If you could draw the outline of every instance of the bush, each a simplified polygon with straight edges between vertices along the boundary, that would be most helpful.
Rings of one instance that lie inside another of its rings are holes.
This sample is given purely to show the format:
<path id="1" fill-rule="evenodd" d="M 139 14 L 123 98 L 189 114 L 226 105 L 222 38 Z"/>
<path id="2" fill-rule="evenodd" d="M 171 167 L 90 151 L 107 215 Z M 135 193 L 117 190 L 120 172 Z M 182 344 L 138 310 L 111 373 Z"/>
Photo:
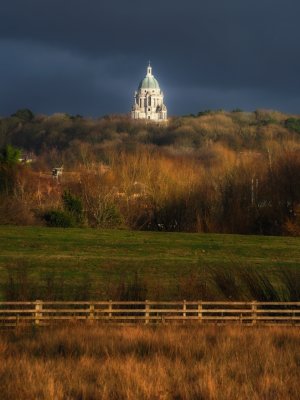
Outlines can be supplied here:
<path id="1" fill-rule="evenodd" d="M 25 122 L 28 122 L 33 120 L 34 119 L 34 115 L 32 111 L 28 109 L 21 109 L 17 111 L 13 114 L 10 116 L 15 117 Z"/>
<path id="2" fill-rule="evenodd" d="M 37 222 L 33 211 L 28 203 L 28 202 L 22 200 L 11 196 L 5 196 L 0 195 L 0 225 L 35 225 Z"/>
<path id="3" fill-rule="evenodd" d="M 123 217 L 118 207 L 114 203 L 100 199 L 90 198 L 87 207 L 87 216 L 90 226 L 97 228 L 117 228 L 123 225 Z"/>
<path id="4" fill-rule="evenodd" d="M 276 113 L 270 110 L 256 110 L 254 112 L 256 119 L 258 125 L 262 126 L 266 126 L 271 124 L 275 124 L 278 122 L 276 118 Z"/>
<path id="5" fill-rule="evenodd" d="M 0 165 L 11 166 L 12 166 L 19 163 L 19 160 L 21 156 L 21 151 L 18 149 L 10 145 L 7 145 L 0 150 Z"/>
<path id="6" fill-rule="evenodd" d="M 300 119 L 294 118 L 290 118 L 286 120 L 285 123 L 286 128 L 289 128 L 287 129 L 292 130 L 298 133 L 300 133 Z"/>
<path id="7" fill-rule="evenodd" d="M 81 224 L 83 220 L 83 207 L 81 199 L 73 195 L 72 195 L 70 191 L 64 191 L 63 195 L 62 196 L 63 206 L 66 212 L 70 214 L 76 222 L 76 223 Z"/>
<path id="8" fill-rule="evenodd" d="M 10 145 L 8 145 L 0 149 L 0 192 L 8 194 L 12 192 L 16 185 L 17 178 L 19 167 L 20 150 Z"/>
<path id="9" fill-rule="evenodd" d="M 208 110 L 210 109 L 206 110 L 200 111 L 197 113 L 198 118 L 199 117 L 213 114 L 215 112 L 212 110 Z"/>
<path id="10" fill-rule="evenodd" d="M 51 227 L 58 227 L 67 228 L 74 227 L 77 225 L 76 224 L 72 215 L 71 215 L 67 212 L 59 210 L 48 210 L 43 216 L 43 218 L 48 226 Z"/>

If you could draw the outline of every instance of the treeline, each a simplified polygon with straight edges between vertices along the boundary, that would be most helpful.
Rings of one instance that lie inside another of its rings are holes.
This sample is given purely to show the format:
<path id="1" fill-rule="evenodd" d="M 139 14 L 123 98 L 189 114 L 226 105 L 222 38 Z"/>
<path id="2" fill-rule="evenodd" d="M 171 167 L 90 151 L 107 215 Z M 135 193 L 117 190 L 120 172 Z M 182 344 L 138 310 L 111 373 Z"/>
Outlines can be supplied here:
<path id="1" fill-rule="evenodd" d="M 48 165 L 58 162 L 71 167 L 92 158 L 105 162 L 107 150 L 132 150 L 140 145 L 154 146 L 174 154 L 192 154 L 199 158 L 204 158 L 205 149 L 212 144 L 221 144 L 236 152 L 248 150 L 255 150 L 260 151 L 273 140 L 278 143 L 289 141 L 299 141 L 300 127 L 300 117 L 287 115 L 274 111 L 258 110 L 250 113 L 237 110 L 231 112 L 219 111 L 203 111 L 195 115 L 170 118 L 167 126 L 160 126 L 131 120 L 127 115 L 106 116 L 97 119 L 85 118 L 79 115 L 73 116 L 66 114 L 55 114 L 51 116 L 35 115 L 29 110 L 25 109 L 18 111 L 9 118 L 0 118 L 0 148 L 9 144 L 35 154 L 42 157 L 44 162 Z"/>
<path id="2" fill-rule="evenodd" d="M 290 116 L 271 111 L 259 111 L 248 113 L 237 110 L 230 113 L 206 111 L 192 116 L 173 118 L 166 127 L 132 121 L 125 116 L 109 116 L 98 119 L 85 119 L 80 116 L 57 115 L 49 116 L 35 116 L 28 110 L 20 110 L 11 117 L 0 119 L 0 141 L 2 148 L 0 163 L 0 223 L 27 224 L 45 224 L 52 226 L 129 227 L 135 229 L 198 232 L 219 232 L 282 235 L 300 235 L 300 119 L 296 116 Z M 51 168 L 64 165 L 64 174 L 60 177 L 52 179 Z M 28 164 L 19 162 L 27 152 L 34 161 Z M 14 153 L 13 148 L 20 148 L 24 155 Z M 8 162 L 9 157 L 15 159 Z"/>

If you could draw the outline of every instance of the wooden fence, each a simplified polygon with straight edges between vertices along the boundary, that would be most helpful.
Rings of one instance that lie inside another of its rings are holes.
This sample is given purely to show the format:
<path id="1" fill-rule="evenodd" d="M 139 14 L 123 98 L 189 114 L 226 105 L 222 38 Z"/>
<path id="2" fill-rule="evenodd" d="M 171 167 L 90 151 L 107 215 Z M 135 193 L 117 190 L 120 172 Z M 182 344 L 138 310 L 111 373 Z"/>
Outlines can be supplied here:
<path id="1" fill-rule="evenodd" d="M 213 324 L 235 323 L 251 325 L 258 324 L 276 325 L 275 324 L 300 326 L 300 302 L 217 302 L 195 301 L 177 301 L 173 302 L 137 301 L 128 302 L 124 301 L 78 302 L 52 302 L 37 300 L 33 302 L 0 302 L 0 326 L 5 327 L 23 325 L 47 325 L 59 322 L 72 321 L 95 321 L 103 323 L 139 323 L 152 324 L 176 322 L 215 323 Z"/>

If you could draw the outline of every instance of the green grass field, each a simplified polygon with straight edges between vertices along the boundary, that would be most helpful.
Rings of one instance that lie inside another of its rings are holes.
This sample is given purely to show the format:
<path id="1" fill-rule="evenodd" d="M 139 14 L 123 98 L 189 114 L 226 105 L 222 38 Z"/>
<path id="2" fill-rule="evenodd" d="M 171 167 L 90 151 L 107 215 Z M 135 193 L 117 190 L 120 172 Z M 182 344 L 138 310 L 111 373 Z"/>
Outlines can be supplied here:
<path id="1" fill-rule="evenodd" d="M 132 282 L 137 274 L 139 280 L 147 283 L 147 298 L 152 299 L 173 299 L 183 295 L 197 279 L 207 279 L 208 285 L 218 298 L 225 298 L 216 291 L 207 271 L 234 271 L 238 269 L 249 269 L 264 272 L 276 286 L 280 288 L 280 273 L 285 270 L 300 271 L 300 238 L 231 235 L 142 232 L 119 230 L 63 229 L 36 227 L 17 227 L 1 226 L 0 231 L 0 299 L 14 298 L 17 292 L 20 299 L 42 297 L 78 300 L 88 298 L 106 299 L 111 296 L 115 287 L 125 282 Z"/>

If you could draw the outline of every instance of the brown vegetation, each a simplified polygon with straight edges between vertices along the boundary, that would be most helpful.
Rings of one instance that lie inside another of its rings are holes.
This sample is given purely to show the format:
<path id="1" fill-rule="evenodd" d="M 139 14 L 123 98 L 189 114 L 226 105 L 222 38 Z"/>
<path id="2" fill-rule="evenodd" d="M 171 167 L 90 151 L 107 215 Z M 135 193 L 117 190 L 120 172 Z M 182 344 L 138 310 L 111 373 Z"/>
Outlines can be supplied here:
<path id="1" fill-rule="evenodd" d="M 76 325 L 68 327 L 29 331 L 2 332 L 0 339 L 0 388 L 2 400 L 24 399 L 29 400 L 68 400 L 159 399 L 172 400 L 176 399 L 231 400 L 239 399 L 264 400 L 292 400 L 299 398 L 300 360 L 300 337 L 298 328 L 248 328 L 236 326 L 173 326 L 152 328 L 148 327 L 118 327 L 90 325 Z"/>
<path id="2" fill-rule="evenodd" d="M 37 153 L 36 162 L 30 167 L 20 167 L 18 175 L 14 174 L 10 192 L 0 192 L 2 206 L 0 210 L 0 222 L 21 224 L 42 223 L 45 210 L 63 210 L 62 194 L 66 189 L 79 198 L 83 205 L 84 214 L 83 223 L 93 227 L 113 227 L 125 225 L 129 228 L 172 231 L 242 233 L 270 234 L 274 235 L 283 234 L 298 235 L 300 230 L 298 211 L 300 203 L 300 140 L 297 120 L 276 112 L 258 111 L 254 113 L 232 112 L 205 113 L 197 116 L 174 118 L 166 128 L 134 122 L 125 117 L 107 117 L 97 120 L 59 115 L 48 117 L 40 116 L 26 122 L 14 117 L 0 120 L 2 132 L 6 132 L 6 141 Z M 59 181 L 51 179 L 51 169 L 64 164 L 66 172 Z"/>

